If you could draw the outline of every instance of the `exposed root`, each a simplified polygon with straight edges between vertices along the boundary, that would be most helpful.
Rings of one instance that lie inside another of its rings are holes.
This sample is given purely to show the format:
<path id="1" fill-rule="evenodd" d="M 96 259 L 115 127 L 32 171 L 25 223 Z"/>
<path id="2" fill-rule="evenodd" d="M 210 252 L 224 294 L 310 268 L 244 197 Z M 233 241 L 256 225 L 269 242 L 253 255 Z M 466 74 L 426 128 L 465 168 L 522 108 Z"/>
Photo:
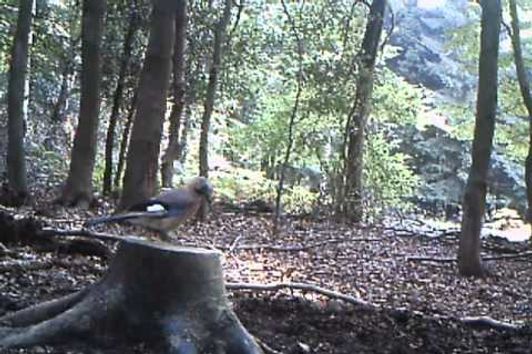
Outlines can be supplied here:
<path id="1" fill-rule="evenodd" d="M 101 281 L 82 291 L 10 314 L 0 319 L 0 349 L 26 347 L 41 344 L 53 344 L 70 341 L 87 343 L 93 347 L 142 342 L 147 344 L 158 352 L 171 353 L 217 353 L 258 354 L 262 352 L 251 336 L 241 324 L 227 302 L 221 268 L 220 253 L 216 251 L 180 248 L 166 244 L 130 239 L 121 243 L 108 272 Z"/>
<path id="2" fill-rule="evenodd" d="M 19 327 L 27 326 L 50 319 L 67 310 L 78 303 L 88 292 L 89 288 L 87 288 L 78 292 L 70 294 L 60 298 L 52 300 L 12 313 L 0 318 L 0 325 L 4 326 Z"/>

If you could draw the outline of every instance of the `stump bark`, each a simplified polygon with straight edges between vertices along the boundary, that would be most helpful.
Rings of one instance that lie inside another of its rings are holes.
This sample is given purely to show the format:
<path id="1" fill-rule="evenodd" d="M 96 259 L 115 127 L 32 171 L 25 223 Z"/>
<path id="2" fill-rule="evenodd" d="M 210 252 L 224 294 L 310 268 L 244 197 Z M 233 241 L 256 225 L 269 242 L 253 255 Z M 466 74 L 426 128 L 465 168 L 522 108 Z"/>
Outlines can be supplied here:
<path id="1" fill-rule="evenodd" d="M 70 342 L 81 342 L 95 346 L 107 347 L 122 343 L 145 343 L 158 352 L 183 354 L 200 353 L 256 354 L 262 352 L 231 309 L 226 296 L 219 252 L 201 249 L 176 247 L 168 244 L 132 239 L 121 243 L 106 275 L 97 283 L 79 292 L 0 317 L 0 349 Z"/>

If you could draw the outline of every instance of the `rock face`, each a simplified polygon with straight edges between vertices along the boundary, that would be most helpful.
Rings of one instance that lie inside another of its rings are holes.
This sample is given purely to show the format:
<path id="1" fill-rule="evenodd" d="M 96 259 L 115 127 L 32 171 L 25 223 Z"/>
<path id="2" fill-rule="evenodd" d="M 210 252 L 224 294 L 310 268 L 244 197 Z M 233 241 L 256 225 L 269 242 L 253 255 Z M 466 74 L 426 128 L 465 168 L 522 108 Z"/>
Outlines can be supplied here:
<path id="1" fill-rule="evenodd" d="M 394 30 L 388 42 L 395 47 L 397 54 L 385 60 L 387 66 L 410 83 L 422 86 L 433 92 L 431 106 L 438 106 L 445 102 L 464 104 L 474 109 L 475 105 L 476 88 L 478 77 L 467 69 L 466 62 L 460 55 L 460 51 L 449 46 L 453 32 L 472 30 L 480 20 L 480 8 L 466 0 L 391 0 L 390 5 L 394 14 Z M 454 139 L 440 123 L 434 119 L 426 129 L 406 131 L 402 151 L 413 157 L 412 164 L 415 171 L 422 177 L 423 183 L 416 202 L 423 209 L 438 213 L 458 210 L 460 205 L 470 166 L 470 142 Z M 507 160 L 502 153 L 502 149 L 495 146 L 492 156 L 489 180 L 488 208 L 505 207 L 516 209 L 523 215 L 526 209 L 526 200 L 523 166 Z M 471 41 L 478 40 L 477 36 L 471 31 Z M 387 24 L 390 28 L 392 21 L 389 15 Z"/>
<path id="2" fill-rule="evenodd" d="M 401 150 L 413 157 L 411 161 L 414 171 L 421 176 L 423 181 L 419 195 L 414 201 L 422 208 L 434 214 L 445 214 L 449 217 L 460 209 L 461 201 L 467 179 L 470 162 L 470 148 L 471 142 L 454 139 L 443 129 L 433 126 L 429 126 L 422 130 L 414 129 L 406 134 Z M 524 182 L 524 167 L 506 159 L 502 155 L 496 148 L 492 153 L 491 166 L 488 179 L 489 186 L 487 204 L 487 209 L 491 210 L 506 207 L 518 210 L 523 215 L 526 210 L 526 198 Z"/>
<path id="3" fill-rule="evenodd" d="M 448 46 L 450 35 L 453 31 L 479 20 L 479 15 L 473 6 L 469 5 L 467 0 L 402 1 L 396 0 L 390 2 L 394 13 L 394 29 L 388 43 L 397 48 L 398 54 L 387 59 L 386 63 L 393 71 L 402 76 L 411 83 L 418 84 L 443 95 L 462 101 L 466 101 L 470 99 L 476 84 L 476 78 L 465 69 L 458 52 L 450 50 Z M 387 25 L 391 27 L 392 19 L 389 15 Z"/>

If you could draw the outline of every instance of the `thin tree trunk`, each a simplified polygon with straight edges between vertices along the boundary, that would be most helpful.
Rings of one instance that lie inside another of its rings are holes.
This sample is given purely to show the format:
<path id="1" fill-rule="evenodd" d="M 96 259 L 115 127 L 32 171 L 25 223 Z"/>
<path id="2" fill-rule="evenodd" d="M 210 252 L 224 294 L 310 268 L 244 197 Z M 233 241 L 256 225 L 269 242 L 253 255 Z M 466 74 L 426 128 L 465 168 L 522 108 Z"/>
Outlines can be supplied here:
<path id="1" fill-rule="evenodd" d="M 70 169 L 61 199 L 62 203 L 69 205 L 78 205 L 87 207 L 92 198 L 92 178 L 97 148 L 97 137 L 100 103 L 101 59 L 101 43 L 106 5 L 106 0 L 83 0 L 82 34 L 82 57 L 80 110 L 78 124 L 76 130 L 70 165 Z"/>
<path id="2" fill-rule="evenodd" d="M 208 178 L 209 169 L 208 158 L 208 142 L 211 118 L 214 107 L 215 97 L 218 81 L 219 72 L 223 56 L 224 44 L 227 33 L 227 28 L 230 22 L 231 16 L 231 9 L 233 4 L 233 0 L 225 0 L 224 10 L 221 18 L 216 27 L 214 35 L 214 47 L 207 88 L 207 92 L 204 107 L 204 111 L 201 122 L 201 127 L 199 151 L 199 171 L 200 175 Z M 198 219 L 205 220 L 208 210 L 207 204 L 203 203 L 198 213 Z"/>
<path id="3" fill-rule="evenodd" d="M 281 0 L 282 6 L 291 28 L 291 30 L 296 41 L 298 58 L 298 71 L 296 81 L 296 94 L 294 103 L 289 121 L 287 138 L 288 142 L 281 167 L 275 203 L 275 209 L 273 223 L 273 233 L 276 234 L 278 230 L 282 206 L 282 202 L 281 200 L 284 188 L 286 169 L 289 163 L 293 145 L 294 137 L 294 132 L 299 103 L 302 90 L 303 72 L 303 43 L 297 31 L 295 23 L 291 16 L 284 0 Z"/>
<path id="4" fill-rule="evenodd" d="M 190 106 L 192 104 L 189 100 L 187 104 L 187 102 L 185 102 L 184 112 L 185 111 L 182 124 L 183 128 L 181 133 L 180 144 L 179 142 L 178 161 L 184 166 L 186 159 L 189 149 L 188 148 L 188 134 L 190 131 L 192 124 L 191 115 L 192 117 L 192 112 Z"/>
<path id="5" fill-rule="evenodd" d="M 157 188 L 157 181 L 158 163 L 163 122 L 166 108 L 166 100 L 171 68 L 171 59 L 174 42 L 175 26 L 175 15 L 178 2 L 173 0 L 154 0 L 151 22 L 149 43 L 139 83 L 138 102 L 127 158 L 127 164 L 124 179 L 123 193 L 120 204 L 120 208 L 126 208 L 154 195 Z"/>
<path id="6" fill-rule="evenodd" d="M 344 204 L 342 211 L 344 217 L 356 222 L 361 221 L 364 214 L 363 197 L 363 166 L 365 139 L 365 132 L 367 121 L 371 108 L 371 101 L 373 89 L 374 71 L 377 53 L 381 36 L 386 5 L 386 0 L 373 0 L 370 10 L 360 54 L 360 61 L 354 106 L 351 115 L 348 119 L 347 125 L 348 129 L 347 156 L 345 160 L 345 167 Z"/>
<path id="7" fill-rule="evenodd" d="M 125 163 L 126 156 L 130 133 L 136 108 L 138 95 L 138 91 L 139 90 L 135 89 L 131 103 L 122 134 L 122 137 L 120 143 L 119 156 L 117 165 L 117 169 L 114 181 L 114 185 L 115 189 L 119 188 L 123 170 Z"/>
<path id="8" fill-rule="evenodd" d="M 232 4 L 232 0 L 225 0 L 225 4 L 222 16 L 216 27 L 214 37 L 214 47 L 208 82 L 207 91 L 204 107 L 204 112 L 202 117 L 199 152 L 199 171 L 201 176 L 208 177 L 208 172 L 209 168 L 208 163 L 208 138 L 211 118 L 214 106 L 215 97 L 218 81 L 218 77 L 223 55 L 224 44 L 228 25 L 230 21 Z"/>
<path id="9" fill-rule="evenodd" d="M 113 154 L 117 122 L 123 100 L 123 93 L 125 80 L 130 60 L 134 36 L 139 26 L 140 22 L 136 0 L 133 0 L 131 5 L 129 23 L 124 39 L 124 47 L 118 76 L 116 89 L 114 93 L 112 110 L 109 122 L 106 139 L 105 154 L 105 164 L 103 180 L 103 193 L 106 195 L 110 194 L 112 187 Z"/>
<path id="10" fill-rule="evenodd" d="M 28 53 L 32 16 L 33 0 L 21 0 L 19 4 L 19 10 L 16 31 L 11 54 L 10 70 L 9 75 L 7 99 L 8 107 L 8 141 L 7 162 L 8 180 L 9 186 L 16 194 L 17 203 L 24 202 L 28 195 L 27 178 L 24 143 L 25 97 L 25 87 L 27 79 L 28 61 Z"/>
<path id="11" fill-rule="evenodd" d="M 179 1 L 178 9 L 176 13 L 176 27 L 175 43 L 173 59 L 173 79 L 174 101 L 170 117 L 169 139 L 167 148 L 162 158 L 161 174 L 162 184 L 163 187 L 172 187 L 172 182 L 174 170 L 173 163 L 179 159 L 180 145 L 180 138 L 179 134 L 181 126 L 183 111 L 185 103 L 185 51 L 186 39 L 187 17 L 187 0 Z"/>
<path id="12" fill-rule="evenodd" d="M 62 73 L 62 79 L 59 94 L 51 112 L 50 118 L 52 122 L 61 122 L 68 97 L 69 91 L 69 84 L 71 79 L 72 71 L 72 66 L 73 66 L 71 62 L 66 62 L 68 63 L 64 63 L 64 69 Z"/>
<path id="13" fill-rule="evenodd" d="M 72 77 L 74 73 L 75 59 L 75 51 L 80 39 L 80 37 L 73 38 L 71 33 L 71 38 L 69 42 L 69 51 L 65 55 L 63 62 L 63 68 L 61 85 L 59 94 L 50 114 L 50 118 L 52 122 L 57 123 L 62 122 L 64 113 L 67 108 L 67 104 L 69 96 L 71 86 L 72 82 Z"/>
<path id="14" fill-rule="evenodd" d="M 499 42 L 501 15 L 501 7 L 500 0 L 482 0 L 481 41 L 479 64 L 479 79 L 477 91 L 477 101 L 474 137 L 472 149 L 472 163 L 466 186 L 463 203 L 463 215 L 458 253 L 459 274 L 467 276 L 480 276 L 484 275 L 480 254 L 481 243 L 480 235 L 485 207 L 488 173 L 494 132 L 497 103 L 497 81 Z"/>
<path id="15" fill-rule="evenodd" d="M 527 71 L 525 67 L 522 53 L 518 15 L 517 11 L 516 0 L 510 0 L 509 2 L 511 21 L 511 38 L 514 54 L 514 59 L 521 95 L 529 116 L 529 145 L 528 154 L 525 163 L 525 180 L 527 192 L 527 200 L 528 204 L 527 217 L 527 222 L 532 223 L 532 97 L 530 92 L 530 88 Z"/>

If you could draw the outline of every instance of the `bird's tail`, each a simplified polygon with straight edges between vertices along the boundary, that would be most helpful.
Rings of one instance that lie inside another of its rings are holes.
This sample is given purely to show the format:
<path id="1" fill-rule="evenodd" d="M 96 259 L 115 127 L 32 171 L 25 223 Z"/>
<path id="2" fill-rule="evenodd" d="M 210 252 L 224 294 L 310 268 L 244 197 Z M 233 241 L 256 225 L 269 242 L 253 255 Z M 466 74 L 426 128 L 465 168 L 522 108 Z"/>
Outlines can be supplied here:
<path id="1" fill-rule="evenodd" d="M 131 213 L 122 214 L 116 215 L 99 217 L 90 219 L 86 221 L 85 222 L 83 226 L 86 227 L 94 226 L 94 225 L 106 223 L 111 223 L 123 221 L 131 219 L 133 219 L 144 216 L 144 213 L 138 212 L 133 212 Z"/>

